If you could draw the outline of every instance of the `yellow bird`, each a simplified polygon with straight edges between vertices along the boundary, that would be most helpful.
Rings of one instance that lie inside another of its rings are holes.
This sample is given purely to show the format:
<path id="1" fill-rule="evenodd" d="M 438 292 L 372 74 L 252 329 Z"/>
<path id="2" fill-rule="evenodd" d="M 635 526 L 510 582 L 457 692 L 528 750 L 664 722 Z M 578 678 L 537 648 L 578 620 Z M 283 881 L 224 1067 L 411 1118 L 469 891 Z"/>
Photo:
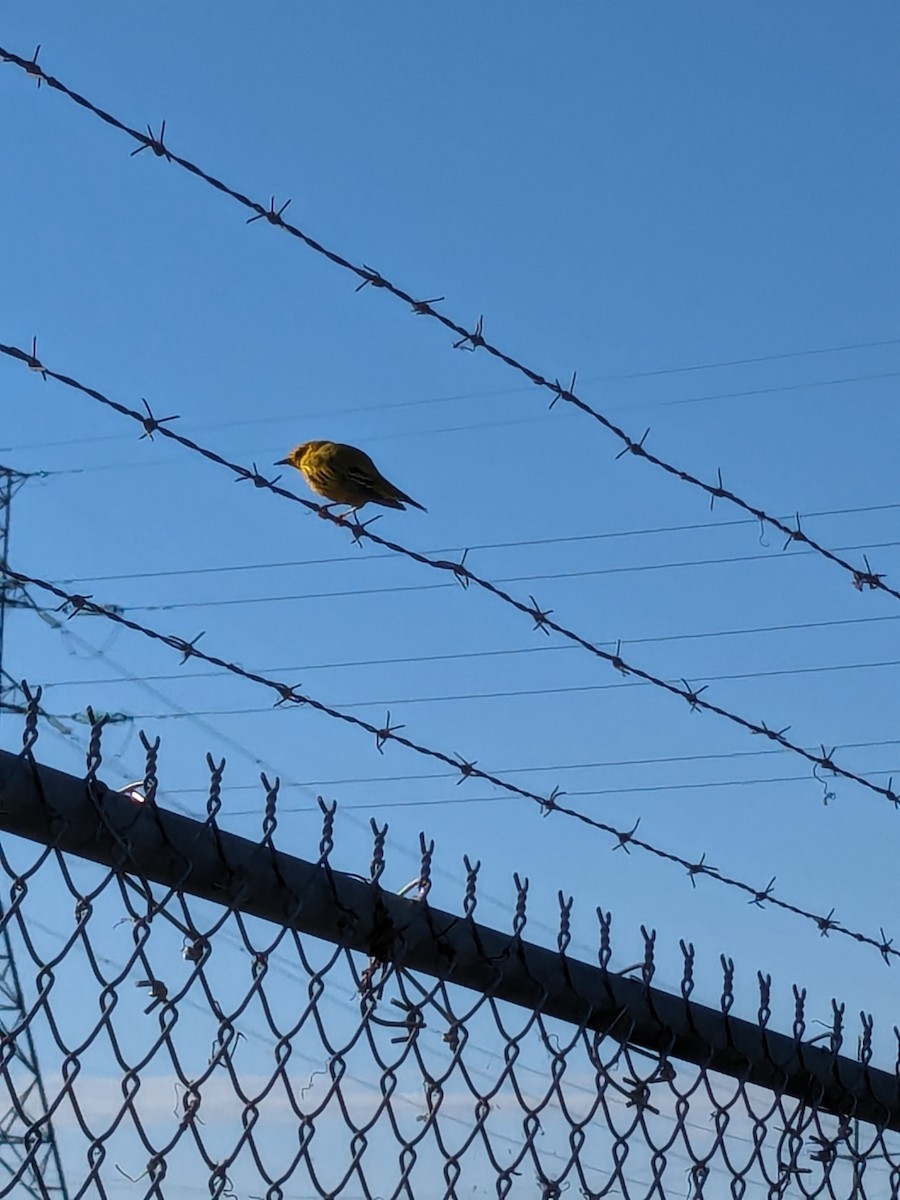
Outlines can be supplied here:
<path id="1" fill-rule="evenodd" d="M 321 440 L 300 444 L 285 458 L 277 461 L 274 465 L 291 465 L 300 471 L 311 489 L 334 504 L 347 505 L 356 511 L 368 503 L 376 503 L 391 508 L 403 510 L 407 504 L 424 511 L 424 507 L 387 480 L 378 470 L 369 456 L 362 451 L 350 445 Z"/>

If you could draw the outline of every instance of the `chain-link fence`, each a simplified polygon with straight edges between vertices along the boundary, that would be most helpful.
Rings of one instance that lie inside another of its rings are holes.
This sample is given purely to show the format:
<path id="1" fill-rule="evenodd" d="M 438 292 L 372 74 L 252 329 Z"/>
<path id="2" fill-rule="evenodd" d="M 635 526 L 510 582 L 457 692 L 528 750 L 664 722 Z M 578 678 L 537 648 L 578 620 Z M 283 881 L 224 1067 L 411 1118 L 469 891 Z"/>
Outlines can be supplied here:
<path id="1" fill-rule="evenodd" d="M 262 839 L 258 844 L 219 829 L 221 772 L 213 763 L 206 821 L 168 812 L 156 803 L 156 748 L 149 744 L 146 779 L 130 790 L 115 793 L 100 782 L 100 729 L 94 728 L 86 780 L 75 779 L 36 763 L 37 706 L 32 703 L 22 755 L 0 753 L 3 1006 L 0 1063 L 0 1196 L 348 1198 L 510 1196 L 745 1197 L 886 1197 L 900 1194 L 899 1075 L 871 1067 L 871 1027 L 865 1026 L 858 1055 L 842 1055 L 842 1010 L 828 1035 L 808 1035 L 801 992 L 790 1032 L 770 1029 L 769 981 L 762 976 L 758 1020 L 735 1019 L 728 970 L 719 1010 L 693 1002 L 690 954 L 679 994 L 653 986 L 653 941 L 636 978 L 610 970 L 609 921 L 602 915 L 598 966 L 568 956 L 570 904 L 561 897 L 559 946 L 553 951 L 526 941 L 524 889 L 506 934 L 475 922 L 476 869 L 468 869 L 461 913 L 440 912 L 428 903 L 432 847 L 423 843 L 419 878 L 407 897 L 381 889 L 385 842 L 378 831 L 366 879 L 330 867 L 334 810 L 325 806 L 318 860 L 309 863 L 276 850 L 277 785 L 267 791 Z"/>

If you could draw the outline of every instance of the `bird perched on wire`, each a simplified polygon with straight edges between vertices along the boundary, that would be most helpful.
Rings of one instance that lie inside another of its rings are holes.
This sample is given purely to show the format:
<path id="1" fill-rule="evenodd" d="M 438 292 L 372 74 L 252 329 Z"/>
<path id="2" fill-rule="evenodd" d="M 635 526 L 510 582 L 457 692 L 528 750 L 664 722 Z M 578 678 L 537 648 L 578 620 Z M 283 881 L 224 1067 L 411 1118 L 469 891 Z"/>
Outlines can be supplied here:
<path id="1" fill-rule="evenodd" d="M 401 510 L 408 504 L 423 511 L 427 511 L 424 507 L 387 480 L 378 470 L 370 457 L 362 451 L 350 445 L 322 440 L 316 440 L 300 444 L 286 457 L 273 465 L 291 465 L 301 472 L 310 488 L 336 505 L 347 505 L 353 510 L 358 510 L 369 502 Z"/>

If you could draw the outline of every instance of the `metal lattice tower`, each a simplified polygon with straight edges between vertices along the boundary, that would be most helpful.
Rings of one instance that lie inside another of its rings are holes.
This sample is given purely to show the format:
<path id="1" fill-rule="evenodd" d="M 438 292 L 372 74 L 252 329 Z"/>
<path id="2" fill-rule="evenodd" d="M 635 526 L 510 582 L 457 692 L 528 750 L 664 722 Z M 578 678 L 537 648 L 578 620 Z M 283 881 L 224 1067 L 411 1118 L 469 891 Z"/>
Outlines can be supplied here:
<path id="1" fill-rule="evenodd" d="M 8 580 L 5 574 L 0 573 L 0 715 L 2 715 L 8 695 L 18 691 L 18 683 L 4 670 L 3 655 L 6 613 L 11 609 L 22 605 L 19 585 Z M 25 474 L 0 466 L 0 570 L 7 565 L 10 533 L 12 498 L 27 478 Z"/>
<path id="2" fill-rule="evenodd" d="M 17 1194 L 42 1200 L 69 1200 L 55 1135 L 49 1118 L 41 1127 L 42 1136 L 36 1137 L 34 1117 L 48 1113 L 48 1101 L 7 924 L 4 920 L 0 929 L 0 1034 L 5 1039 L 10 1029 L 24 1030 L 16 1036 L 12 1055 L 3 1057 L 3 1069 L 16 1079 L 16 1103 L 0 1113 L 0 1190 L 4 1183 L 3 1175 L 16 1179 L 24 1160 L 32 1161 L 31 1176 L 23 1175 L 17 1184 Z M 3 668 L 3 650 L 6 613 L 11 608 L 26 607 L 17 584 L 13 584 L 0 572 L 0 714 L 7 696 L 18 692 L 18 683 Z M 28 476 L 0 466 L 0 570 L 7 565 L 10 531 L 11 503 L 14 495 Z M 5 914 L 0 903 L 0 921 Z"/>

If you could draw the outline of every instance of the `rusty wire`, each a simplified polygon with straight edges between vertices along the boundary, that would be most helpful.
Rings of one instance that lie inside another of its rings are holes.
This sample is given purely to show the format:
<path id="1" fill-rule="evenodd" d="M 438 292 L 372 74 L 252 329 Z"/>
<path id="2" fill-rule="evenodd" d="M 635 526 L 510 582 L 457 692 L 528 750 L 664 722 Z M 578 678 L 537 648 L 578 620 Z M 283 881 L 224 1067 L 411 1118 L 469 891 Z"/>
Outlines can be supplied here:
<path id="1" fill-rule="evenodd" d="M 102 721 L 92 728 L 86 779 L 51 778 L 36 763 L 38 691 L 34 691 L 18 775 L 6 771 L 0 811 L 0 875 L 10 886 L 2 917 L 23 981 L 22 1004 L 5 1015 L 0 1058 L 0 1099 L 14 1114 L 9 1131 L 27 1147 L 18 1171 L 0 1195 L 20 1195 L 44 1133 L 54 1121 L 67 1186 L 71 1197 L 106 1196 L 109 1185 L 130 1182 L 129 1194 L 162 1200 L 176 1190 L 199 1187 L 216 1200 L 285 1200 L 289 1196 L 382 1200 L 438 1195 L 457 1200 L 480 1190 L 503 1198 L 624 1195 L 649 1200 L 755 1195 L 866 1200 L 897 1194 L 900 1177 L 900 1056 L 884 1070 L 873 1066 L 873 1020 L 862 1012 L 857 1055 L 846 1056 L 845 1005 L 831 1000 L 831 1020 L 814 1034 L 806 990 L 794 986 L 791 1028 L 781 1033 L 772 1020 L 772 977 L 757 973 L 759 1005 L 750 1021 L 735 1012 L 735 964 L 724 955 L 718 1008 L 700 1006 L 694 995 L 695 947 L 683 941 L 681 982 L 669 993 L 656 984 L 656 933 L 642 927 L 643 960 L 621 972 L 612 967 L 611 914 L 598 908 L 598 965 L 569 957 L 572 899 L 560 891 L 556 946 L 539 949 L 529 942 L 528 880 L 516 877 L 509 935 L 475 924 L 480 866 L 465 858 L 463 916 L 431 909 L 426 900 L 435 846 L 421 837 L 417 897 L 405 903 L 384 890 L 384 829 L 372 822 L 373 854 L 369 877 L 347 876 L 332 867 L 335 806 L 323 804 L 318 856 L 303 864 L 276 849 L 278 784 L 263 777 L 260 842 L 236 838 L 219 827 L 224 764 L 209 759 L 209 799 L 203 820 L 175 818 L 156 805 L 159 742 L 143 741 L 147 757 L 142 794 L 111 795 L 101 782 Z M 47 1111 L 34 1113 L 18 1102 L 14 1038 L 29 1029 L 49 1088 Z M 201 899 L 205 880 L 216 879 L 215 899 Z M 262 922 L 248 914 L 269 895 Z"/>
<path id="2" fill-rule="evenodd" d="M 560 802 L 565 792 L 555 786 L 549 794 L 538 794 L 480 768 L 476 762 L 418 743 L 399 732 L 406 726 L 392 723 L 390 710 L 382 727 L 315 699 L 295 685 L 284 683 L 203 650 L 198 645 L 203 633 L 190 640 L 174 635 L 167 635 L 133 620 L 85 596 L 69 593 L 46 580 L 20 573 L 7 565 L 2 569 L 6 575 L 20 584 L 38 587 L 62 601 L 60 608 L 72 616 L 82 612 L 95 614 L 171 648 L 182 655 L 181 664 L 197 659 L 247 680 L 261 685 L 277 694 L 276 707 L 286 703 L 307 706 L 324 715 L 374 736 L 377 751 L 382 754 L 385 744 L 396 743 L 420 755 L 442 763 L 458 774 L 458 784 L 470 778 L 482 780 L 508 793 L 536 804 L 545 816 L 557 812 L 615 839 L 614 849 L 622 849 L 629 853 L 632 847 L 680 867 L 695 887 L 697 877 L 705 877 L 736 889 L 749 898 L 747 902 L 761 908 L 768 903 L 814 924 L 823 937 L 834 932 L 877 950 L 887 965 L 900 954 L 882 928 L 879 938 L 852 930 L 834 919 L 835 908 L 824 916 L 779 898 L 774 891 L 774 876 L 764 888 L 759 888 L 724 873 L 707 862 L 705 852 L 692 861 L 655 845 L 637 836 L 640 818 L 630 830 L 621 830 Z"/>
<path id="3" fill-rule="evenodd" d="M 36 342 L 30 352 L 0 343 L 0 354 L 24 363 L 31 370 L 80 392 L 106 407 L 138 423 L 143 429 L 140 439 L 152 440 L 156 433 L 232 472 L 238 482 L 249 481 L 258 489 L 266 490 L 300 505 L 336 525 L 347 529 L 356 543 L 366 540 L 427 567 L 452 574 L 464 588 L 474 585 L 525 615 L 534 622 L 533 628 L 549 635 L 551 630 L 612 666 L 623 675 L 633 676 L 687 702 L 691 711 L 710 712 L 740 727 L 752 735 L 763 736 L 804 759 L 815 768 L 854 782 L 884 797 L 896 808 L 900 803 L 900 795 L 892 789 L 892 781 L 885 787 L 839 765 L 823 743 L 820 755 L 810 751 L 785 737 L 787 729 L 770 728 L 764 721 L 754 722 L 704 698 L 705 687 L 692 687 L 686 679 L 674 684 L 628 662 L 620 654 L 620 647 L 612 653 L 553 619 L 551 610 L 542 610 L 532 595 L 527 604 L 494 583 L 474 573 L 465 563 L 466 553 L 459 562 L 435 559 L 379 536 L 368 528 L 372 521 L 361 523 L 333 513 L 330 508 L 316 503 L 278 486 L 279 475 L 273 481 L 262 475 L 254 463 L 252 469 L 228 460 L 216 452 L 172 430 L 168 425 L 179 416 L 156 417 L 145 399 L 143 413 L 131 409 L 72 377 L 54 371 L 37 358 Z"/>
<path id="4" fill-rule="evenodd" d="M 900 601 L 900 591 L 887 584 L 882 575 L 874 571 L 864 555 L 865 569 L 856 566 L 814 540 L 801 527 L 799 513 L 793 526 L 752 504 L 724 486 L 721 468 L 717 472 L 717 482 L 712 484 L 652 453 L 645 446 L 649 428 L 637 440 L 575 393 L 576 372 L 568 387 L 539 373 L 491 343 L 484 336 L 484 316 L 480 316 L 471 331 L 434 308 L 444 297 L 427 300 L 417 299 L 369 266 L 354 264 L 283 218 L 290 200 L 277 207 L 274 196 L 267 207 L 236 190 L 187 159 L 172 152 L 165 143 L 165 120 L 157 134 L 148 126 L 146 132 L 134 129 L 46 72 L 38 64 L 35 58 L 27 60 L 0 46 L 0 60 L 12 63 L 31 77 L 61 93 L 106 123 L 139 143 L 133 155 L 150 148 L 155 156 L 177 165 L 253 212 L 248 224 L 262 219 L 302 242 L 307 247 L 360 279 L 357 291 L 369 286 L 390 294 L 410 308 L 414 314 L 433 318 L 456 337 L 454 348 L 474 351 L 480 348 L 552 395 L 551 410 L 560 399 L 592 418 L 624 445 L 617 458 L 632 454 L 703 492 L 709 499 L 711 509 L 717 499 L 728 502 L 785 536 L 784 548 L 800 543 L 850 574 L 856 590 L 880 590 Z"/>

